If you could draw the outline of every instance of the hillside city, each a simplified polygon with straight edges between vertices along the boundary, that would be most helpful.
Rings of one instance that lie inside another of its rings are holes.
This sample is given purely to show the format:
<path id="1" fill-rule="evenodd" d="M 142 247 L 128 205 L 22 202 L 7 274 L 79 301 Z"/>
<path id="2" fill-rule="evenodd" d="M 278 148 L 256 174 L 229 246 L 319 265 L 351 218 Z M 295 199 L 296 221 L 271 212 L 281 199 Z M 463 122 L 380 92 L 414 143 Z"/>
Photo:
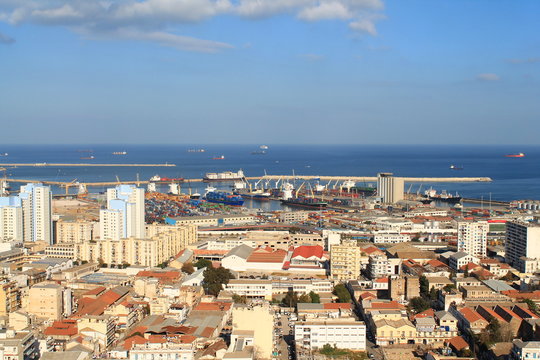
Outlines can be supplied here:
<path id="1" fill-rule="evenodd" d="M 268 211 L 209 203 L 180 194 L 164 194 L 132 185 L 118 185 L 101 194 L 86 196 L 53 196 L 51 187 L 37 182 L 21 186 L 19 193 L 0 197 L 0 360 L 55 359 L 205 360 L 298 359 L 415 359 L 438 360 L 497 359 L 540 359 L 540 227 L 537 202 L 516 201 L 507 206 L 445 206 L 439 203 L 424 204 L 404 199 L 403 188 L 387 181 L 373 200 L 353 201 L 332 208 Z"/>

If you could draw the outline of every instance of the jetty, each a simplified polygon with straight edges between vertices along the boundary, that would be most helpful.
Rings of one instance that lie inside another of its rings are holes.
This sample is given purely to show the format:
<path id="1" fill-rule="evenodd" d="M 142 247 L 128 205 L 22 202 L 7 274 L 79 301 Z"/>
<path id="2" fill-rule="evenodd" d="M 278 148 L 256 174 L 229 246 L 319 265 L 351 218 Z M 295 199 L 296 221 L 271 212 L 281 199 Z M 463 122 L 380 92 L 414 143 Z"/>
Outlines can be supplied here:
<path id="1" fill-rule="evenodd" d="M 160 164 L 119 164 L 109 163 L 105 164 L 99 163 L 52 163 L 43 162 L 39 163 L 0 163 L 0 167 L 174 167 L 177 165 L 168 163 Z"/>

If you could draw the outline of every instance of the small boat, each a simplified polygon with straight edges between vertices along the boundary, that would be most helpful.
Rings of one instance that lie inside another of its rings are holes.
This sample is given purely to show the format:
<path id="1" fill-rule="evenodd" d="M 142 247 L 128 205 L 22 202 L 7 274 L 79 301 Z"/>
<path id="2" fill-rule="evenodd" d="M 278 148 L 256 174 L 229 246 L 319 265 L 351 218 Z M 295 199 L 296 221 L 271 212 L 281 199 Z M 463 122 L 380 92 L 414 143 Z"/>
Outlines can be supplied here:
<path id="1" fill-rule="evenodd" d="M 91 156 L 81 157 L 79 158 L 82 159 L 95 159 L 95 158 L 92 154 Z"/>
<path id="2" fill-rule="evenodd" d="M 118 151 L 116 152 L 111 153 L 114 155 L 127 155 L 127 151 Z"/>
<path id="3" fill-rule="evenodd" d="M 201 148 L 197 149 L 188 149 L 187 152 L 194 153 L 201 153 L 205 152 L 205 149 Z"/>
<path id="4" fill-rule="evenodd" d="M 255 151 L 251 152 L 251 155 L 265 155 L 266 153 L 266 151 L 264 150 L 257 150 L 259 151 Z"/>
<path id="5" fill-rule="evenodd" d="M 463 167 L 459 167 L 455 165 L 450 165 L 449 169 L 450 168 L 452 170 L 463 170 Z"/>
<path id="6" fill-rule="evenodd" d="M 523 153 L 519 153 L 517 154 L 508 154 L 504 156 L 507 157 L 518 158 L 525 157 L 525 154 Z"/>
<path id="7" fill-rule="evenodd" d="M 262 150 L 268 150 L 269 147 L 266 145 L 261 145 L 259 148 Z"/>
<path id="8" fill-rule="evenodd" d="M 223 155 L 219 156 L 217 156 L 213 157 L 213 160 L 221 160 L 225 159 L 225 156 Z"/>
<path id="9" fill-rule="evenodd" d="M 3 157 L 10 155 L 6 152 L 2 153 L 0 153 L 0 156 L 5 156 Z"/>

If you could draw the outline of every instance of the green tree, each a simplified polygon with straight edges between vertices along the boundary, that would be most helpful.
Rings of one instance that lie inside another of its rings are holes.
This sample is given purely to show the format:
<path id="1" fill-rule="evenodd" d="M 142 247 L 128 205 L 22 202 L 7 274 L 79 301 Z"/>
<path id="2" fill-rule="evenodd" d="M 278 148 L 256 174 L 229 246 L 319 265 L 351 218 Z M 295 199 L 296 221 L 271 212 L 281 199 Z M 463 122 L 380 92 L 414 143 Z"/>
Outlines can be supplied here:
<path id="1" fill-rule="evenodd" d="M 312 290 L 309 294 L 309 295 L 311 299 L 311 303 L 320 303 L 320 297 L 316 292 L 315 294 Z"/>
<path id="2" fill-rule="evenodd" d="M 423 274 L 419 279 L 420 289 L 420 295 L 425 298 L 429 297 L 429 283 L 427 279 Z"/>
<path id="3" fill-rule="evenodd" d="M 443 290 L 447 292 L 451 292 L 456 289 L 456 286 L 453 284 L 448 284 L 443 287 Z"/>
<path id="4" fill-rule="evenodd" d="M 534 313 L 537 314 L 538 312 L 538 307 L 536 303 L 533 300 L 529 299 L 525 299 L 523 302 L 527 304 L 529 309 L 530 310 Z"/>
<path id="5" fill-rule="evenodd" d="M 282 304 L 289 307 L 295 307 L 299 301 L 299 299 L 297 293 L 290 289 L 286 294 L 282 300 Z"/>
<path id="6" fill-rule="evenodd" d="M 502 341 L 503 336 L 502 335 L 502 331 L 500 322 L 495 318 L 492 318 L 489 323 L 486 329 L 489 335 L 489 341 L 490 343 L 494 343 Z"/>
<path id="7" fill-rule="evenodd" d="M 348 290 L 344 284 L 340 283 L 335 286 L 332 293 L 338 297 L 338 302 L 341 303 L 346 303 L 351 302 L 351 296 Z"/>
<path id="8" fill-rule="evenodd" d="M 206 259 L 202 258 L 193 264 L 197 269 L 212 267 L 212 262 Z"/>
<path id="9" fill-rule="evenodd" d="M 437 299 L 438 295 L 438 290 L 433 287 L 432 287 L 429 292 L 429 299 L 433 301 Z"/>
<path id="10" fill-rule="evenodd" d="M 410 308 L 416 313 L 419 313 L 424 311 L 430 308 L 431 307 L 430 302 L 421 297 L 415 297 L 410 300 L 409 304 Z"/>
<path id="11" fill-rule="evenodd" d="M 299 297 L 298 302 L 301 303 L 310 303 L 312 302 L 311 297 L 307 294 L 303 294 Z"/>
<path id="12" fill-rule="evenodd" d="M 186 263 L 184 263 L 181 268 L 181 272 L 182 271 L 188 274 L 192 274 L 195 270 L 193 264 L 190 262 Z"/>
<path id="13" fill-rule="evenodd" d="M 247 302 L 247 297 L 244 295 L 233 294 L 232 298 L 234 302 L 235 303 L 242 304 L 246 304 Z"/>
<path id="14" fill-rule="evenodd" d="M 234 278 L 230 271 L 222 267 L 216 268 L 210 266 L 206 268 L 203 274 L 204 279 L 203 283 L 203 287 L 207 294 L 217 296 L 222 289 L 224 285 L 228 284 L 230 279 Z"/>

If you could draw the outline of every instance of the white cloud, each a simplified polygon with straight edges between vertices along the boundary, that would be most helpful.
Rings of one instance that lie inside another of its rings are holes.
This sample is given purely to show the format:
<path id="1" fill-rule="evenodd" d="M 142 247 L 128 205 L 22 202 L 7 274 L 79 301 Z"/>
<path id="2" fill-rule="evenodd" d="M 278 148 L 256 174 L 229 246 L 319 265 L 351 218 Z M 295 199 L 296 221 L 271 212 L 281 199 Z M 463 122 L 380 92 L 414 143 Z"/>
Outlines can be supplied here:
<path id="1" fill-rule="evenodd" d="M 314 21 L 334 19 L 348 19 L 352 17 L 352 14 L 348 8 L 342 3 L 338 1 L 331 1 L 329 2 L 322 2 L 316 5 L 311 7 L 307 7 L 301 10 L 298 14 L 298 18 L 309 21 Z"/>
<path id="2" fill-rule="evenodd" d="M 500 80 L 500 78 L 497 74 L 491 73 L 481 73 L 483 74 L 478 74 L 476 77 L 477 80 L 482 81 L 496 81 Z"/>
<path id="3" fill-rule="evenodd" d="M 13 24 L 30 23 L 52 26 L 66 26 L 91 38 L 103 38 L 107 36 L 114 38 L 128 38 L 135 40 L 154 42 L 158 44 L 193 51 L 203 51 L 210 52 L 233 47 L 228 44 L 178 35 L 175 30 L 182 25 L 207 20 L 220 15 L 230 15 L 256 19 L 277 15 L 292 15 L 303 21 L 340 20 L 348 22 L 349 28 L 357 32 L 373 35 L 377 35 L 376 22 L 384 17 L 377 13 L 385 8 L 382 0 L 90 0 L 0 0 L 0 21 Z"/>

